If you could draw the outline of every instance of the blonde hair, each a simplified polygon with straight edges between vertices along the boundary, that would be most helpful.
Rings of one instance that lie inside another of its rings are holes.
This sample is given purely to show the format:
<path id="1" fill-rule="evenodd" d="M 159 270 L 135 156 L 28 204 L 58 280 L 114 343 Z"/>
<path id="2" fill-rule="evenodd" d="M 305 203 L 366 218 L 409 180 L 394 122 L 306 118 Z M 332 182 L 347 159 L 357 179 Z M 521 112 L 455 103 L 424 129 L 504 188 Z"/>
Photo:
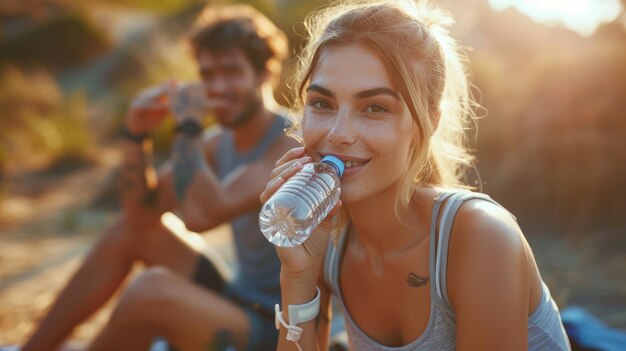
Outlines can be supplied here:
<path id="1" fill-rule="evenodd" d="M 363 45 L 379 57 L 407 106 L 419 130 L 419 140 L 412 152 L 407 168 L 407 173 L 398 197 L 399 203 L 408 206 L 415 188 L 426 183 L 446 187 L 466 187 L 461 180 L 472 161 L 466 142 L 465 131 L 475 116 L 473 107 L 477 106 L 471 94 L 465 66 L 466 59 L 458 43 L 450 37 L 447 27 L 454 22 L 446 12 L 430 6 L 426 1 L 375 0 L 371 1 L 342 1 L 307 17 L 305 24 L 310 40 L 304 49 L 299 54 L 297 70 L 292 83 L 294 115 L 301 116 L 306 87 L 323 51 L 330 46 L 357 44 Z M 299 129 L 299 120 L 294 120 L 294 131 Z"/>

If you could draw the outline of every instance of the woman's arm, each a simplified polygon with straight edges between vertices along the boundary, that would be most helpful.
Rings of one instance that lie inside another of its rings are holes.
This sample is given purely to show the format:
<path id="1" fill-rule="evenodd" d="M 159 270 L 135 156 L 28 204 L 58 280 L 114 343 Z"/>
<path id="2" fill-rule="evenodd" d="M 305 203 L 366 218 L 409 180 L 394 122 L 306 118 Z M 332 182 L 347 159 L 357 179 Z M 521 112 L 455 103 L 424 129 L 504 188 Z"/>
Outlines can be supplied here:
<path id="1" fill-rule="evenodd" d="M 316 327 L 318 347 L 319 350 L 328 350 L 331 328 L 332 313 L 331 298 L 331 291 L 326 286 L 321 275 L 320 276 L 318 286 L 321 292 L 320 310 L 316 320 Z"/>
<path id="2" fill-rule="evenodd" d="M 494 204 L 483 201 L 468 201 L 460 210 L 456 218 L 451 236 L 448 263 L 447 282 L 449 298 L 456 314 L 457 324 L 457 350 L 527 350 L 528 330 L 529 290 L 531 276 L 529 266 L 529 257 L 532 262 L 532 254 L 516 222 L 507 211 Z"/>
<path id="3" fill-rule="evenodd" d="M 304 243 L 294 247 L 276 247 L 277 253 L 281 261 L 281 269 L 280 280 L 282 300 L 281 308 L 285 322 L 290 325 L 294 322 L 289 320 L 288 306 L 305 304 L 313 300 L 316 295 L 316 286 L 320 287 L 320 309 L 316 318 L 309 321 L 297 324 L 302 330 L 298 343 L 299 347 L 303 350 L 326 350 L 328 343 L 330 315 L 330 291 L 326 289 L 323 281 L 322 270 L 324 258 L 330 235 L 334 227 L 333 218 L 339 211 L 342 202 L 340 200 L 333 209 L 308 238 Z M 311 158 L 307 156 L 304 147 L 298 147 L 290 150 L 277 161 L 271 174 L 271 178 L 260 197 L 262 203 L 266 202 L 287 180 L 301 169 L 304 164 L 311 162 Z M 287 340 L 288 330 L 283 326 L 280 330 L 278 350 L 298 350 L 297 346 L 293 341 Z"/>
<path id="4" fill-rule="evenodd" d="M 310 321 L 298 324 L 299 327 L 303 329 L 298 344 L 302 350 L 327 350 L 328 348 L 330 334 L 331 308 L 330 299 L 331 297 L 330 290 L 326 288 L 320 277 L 318 284 L 320 291 L 320 308 L 317 317 Z M 311 286 L 310 279 L 301 279 L 285 274 L 281 274 L 281 280 L 282 302 L 281 308 L 285 320 L 289 325 L 288 308 L 288 304 L 304 304 L 314 299 L 316 293 L 315 286 L 312 289 L 314 293 L 310 294 Z M 278 345 L 278 350 L 298 350 L 294 342 L 287 339 L 287 329 L 281 326 Z M 298 280 L 302 283 L 298 285 Z"/>

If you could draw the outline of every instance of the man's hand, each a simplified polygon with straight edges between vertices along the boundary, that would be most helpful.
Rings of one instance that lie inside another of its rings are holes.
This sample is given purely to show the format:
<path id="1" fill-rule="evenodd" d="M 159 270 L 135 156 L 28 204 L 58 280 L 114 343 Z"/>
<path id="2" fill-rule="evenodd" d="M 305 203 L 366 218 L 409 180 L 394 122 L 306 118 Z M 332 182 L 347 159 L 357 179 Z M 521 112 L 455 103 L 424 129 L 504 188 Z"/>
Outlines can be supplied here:
<path id="1" fill-rule="evenodd" d="M 172 93 L 176 90 L 177 83 L 174 81 L 169 81 L 162 84 L 145 89 L 138 93 L 133 100 L 130 108 L 126 117 L 126 126 L 131 133 L 138 134 L 150 133 L 153 130 L 167 117 L 170 112 L 170 101 Z"/>

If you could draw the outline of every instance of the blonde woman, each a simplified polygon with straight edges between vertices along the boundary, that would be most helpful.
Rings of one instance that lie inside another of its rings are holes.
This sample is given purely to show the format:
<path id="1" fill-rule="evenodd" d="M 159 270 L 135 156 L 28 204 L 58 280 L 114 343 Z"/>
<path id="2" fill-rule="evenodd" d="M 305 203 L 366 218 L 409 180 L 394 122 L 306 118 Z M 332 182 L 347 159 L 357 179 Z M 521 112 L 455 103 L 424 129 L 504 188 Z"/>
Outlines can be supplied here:
<path id="1" fill-rule="evenodd" d="M 331 314 L 329 301 L 331 294 L 337 297 L 344 313 L 351 350 L 566 350 L 570 348 L 556 306 L 539 273 L 531 251 L 514 217 L 486 195 L 466 190 L 459 178 L 472 159 L 464 145 L 463 131 L 472 118 L 472 102 L 460 49 L 445 29 L 452 21 L 445 13 L 421 2 L 375 1 L 338 5 L 314 15 L 307 21 L 311 38 L 300 59 L 296 100 L 302 117 L 299 131 L 305 147 L 289 151 L 280 159 L 260 200 L 265 201 L 304 164 L 332 154 L 346 162 L 340 202 L 304 244 L 291 248 L 277 248 L 281 263 L 282 312 L 276 312 L 281 331 L 278 350 L 326 350 Z"/>

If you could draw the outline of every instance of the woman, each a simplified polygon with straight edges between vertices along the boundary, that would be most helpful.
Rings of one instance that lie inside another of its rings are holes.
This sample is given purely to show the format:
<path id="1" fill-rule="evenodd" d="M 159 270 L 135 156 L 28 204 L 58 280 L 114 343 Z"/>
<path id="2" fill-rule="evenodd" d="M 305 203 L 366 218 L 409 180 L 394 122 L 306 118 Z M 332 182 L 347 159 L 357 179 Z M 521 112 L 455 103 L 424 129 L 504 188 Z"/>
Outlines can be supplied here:
<path id="1" fill-rule="evenodd" d="M 334 293 L 344 310 L 350 348 L 358 350 L 563 350 L 570 349 L 556 307 L 539 273 L 533 255 L 514 217 L 488 197 L 465 189 L 459 178 L 472 159 L 463 144 L 463 131 L 472 116 L 472 104 L 462 58 L 457 44 L 444 29 L 451 21 L 442 11 L 411 2 L 381 1 L 336 6 L 310 18 L 311 40 L 301 56 L 296 100 L 302 112 L 301 135 L 305 147 L 291 150 L 278 162 L 261 200 L 265 201 L 304 164 L 332 153 L 346 163 L 340 202 L 304 244 L 291 248 L 277 248 L 281 261 L 282 312 L 277 312 L 277 325 L 281 325 L 280 350 L 327 348 L 330 315 L 329 298 Z"/>

